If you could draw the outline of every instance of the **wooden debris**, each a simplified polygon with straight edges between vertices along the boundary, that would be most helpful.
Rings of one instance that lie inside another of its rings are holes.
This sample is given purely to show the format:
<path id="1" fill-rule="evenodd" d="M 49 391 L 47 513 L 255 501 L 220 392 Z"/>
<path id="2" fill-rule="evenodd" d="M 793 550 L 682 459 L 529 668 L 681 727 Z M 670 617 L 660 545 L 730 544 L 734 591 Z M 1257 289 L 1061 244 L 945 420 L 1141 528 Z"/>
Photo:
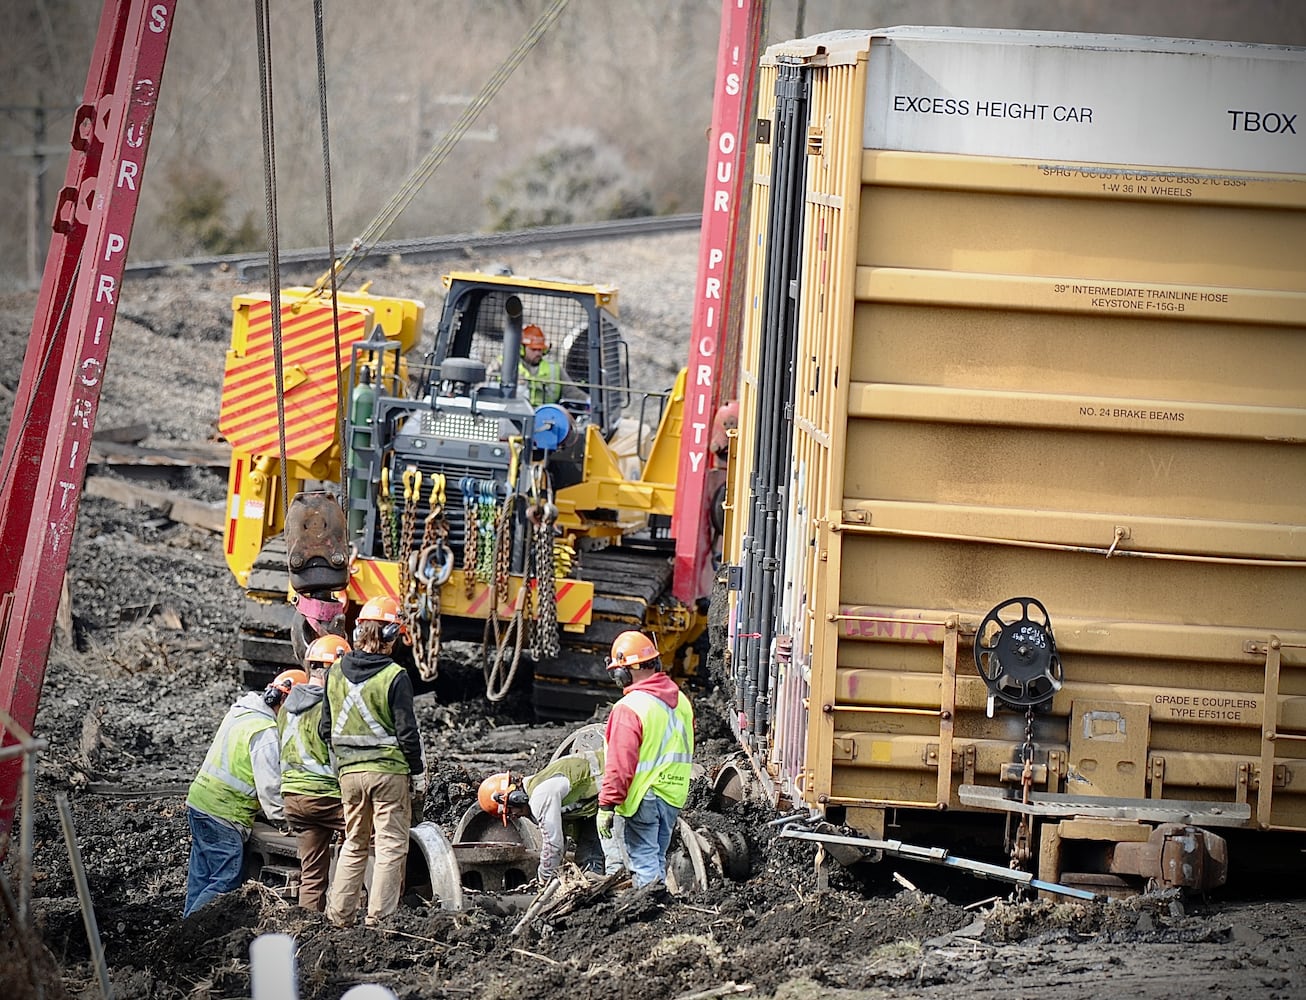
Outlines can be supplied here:
<path id="1" fill-rule="evenodd" d="M 542 890 L 513 929 L 513 935 L 519 935 L 530 925 L 532 921 L 558 892 L 561 885 L 560 881 L 555 879 L 550 881 Z"/>
<path id="2" fill-rule="evenodd" d="M 74 638 L 73 629 L 73 610 L 68 578 L 65 573 L 61 586 L 59 603 L 57 608 L 55 625 L 58 639 L 66 645 L 71 646 Z"/>
<path id="3" fill-rule="evenodd" d="M 175 631 L 183 631 L 184 623 L 176 609 L 168 605 L 162 605 L 157 603 L 127 606 L 120 609 L 118 616 L 120 623 L 133 624 L 152 619 L 163 627 Z"/>
<path id="4" fill-rule="evenodd" d="M 551 881 L 544 889 L 514 928 L 513 933 L 520 934 L 536 921 L 546 921 L 563 916 L 582 906 L 587 906 L 607 895 L 622 882 L 629 879 L 629 873 L 623 870 L 594 881 L 574 866 L 565 867 L 565 876 Z"/>
<path id="5" fill-rule="evenodd" d="M 199 502 L 178 493 L 141 486 L 105 476 L 89 476 L 86 481 L 84 493 L 114 500 L 127 506 L 143 505 L 159 510 L 175 522 L 182 523 L 220 534 L 225 527 L 225 504 Z"/>
<path id="6" fill-rule="evenodd" d="M 92 441 L 96 443 L 113 443 L 137 445 L 149 437 L 152 428 L 146 424 L 134 424 L 123 427 L 115 428 L 96 429 L 92 434 Z"/>
<path id="7" fill-rule="evenodd" d="M 718 997 L 736 995 L 753 991 L 755 988 L 754 984 L 730 981 L 717 987 L 697 992 L 679 994 L 674 1000 L 707 1000 Z"/>
<path id="8" fill-rule="evenodd" d="M 164 448 L 148 448 L 133 444 L 93 440 L 89 464 L 114 467 L 125 466 L 135 466 L 194 467 L 226 470 L 230 465 L 231 450 L 230 445 L 211 443 L 175 445 Z"/>
<path id="9" fill-rule="evenodd" d="M 562 964 L 560 962 L 547 956 L 521 948 L 513 947 L 511 951 L 532 959 L 539 960 L 554 966 Z"/>

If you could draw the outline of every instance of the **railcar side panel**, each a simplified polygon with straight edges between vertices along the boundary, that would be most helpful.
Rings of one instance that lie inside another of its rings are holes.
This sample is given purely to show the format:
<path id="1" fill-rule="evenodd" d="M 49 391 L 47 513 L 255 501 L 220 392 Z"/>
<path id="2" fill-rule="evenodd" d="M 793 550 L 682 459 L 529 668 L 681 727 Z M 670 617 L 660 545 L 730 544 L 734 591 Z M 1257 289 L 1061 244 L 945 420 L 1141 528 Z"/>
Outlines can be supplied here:
<path id="1" fill-rule="evenodd" d="M 1131 800 L 1177 800 L 1248 807 L 1248 828 L 1306 830 L 1306 147 L 1298 135 L 1249 133 L 1243 104 L 1279 107 L 1306 90 L 1304 50 L 1175 40 L 938 29 L 834 33 L 772 47 L 764 58 L 732 524 L 726 559 L 738 566 L 731 663 L 741 739 L 777 794 L 816 808 L 840 807 L 875 831 L 886 808 L 961 809 L 964 787 L 1012 785 L 1033 759 L 1038 791 Z M 989 648 L 990 611 L 1023 594 L 1042 602 L 1060 663 L 1031 710 L 1006 700 L 978 671 L 973 647 Z M 1153 102 L 1130 99 L 1139 81 L 1148 81 Z"/>

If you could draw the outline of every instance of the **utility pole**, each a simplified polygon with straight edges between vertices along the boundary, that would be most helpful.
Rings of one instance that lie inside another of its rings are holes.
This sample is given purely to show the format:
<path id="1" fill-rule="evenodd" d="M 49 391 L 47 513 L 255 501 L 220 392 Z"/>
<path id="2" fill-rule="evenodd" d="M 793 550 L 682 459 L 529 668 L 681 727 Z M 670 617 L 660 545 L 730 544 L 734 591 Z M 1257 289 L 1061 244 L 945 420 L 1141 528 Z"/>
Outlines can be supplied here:
<path id="1" fill-rule="evenodd" d="M 0 148 L 0 153 L 32 158 L 32 166 L 28 187 L 27 210 L 28 227 L 26 260 L 28 285 L 39 286 L 46 253 L 46 243 L 51 222 L 45 196 L 45 175 L 48 165 L 48 157 L 68 154 L 68 143 L 47 144 L 47 127 L 50 114 L 70 114 L 77 110 L 75 106 L 46 107 L 42 96 L 38 95 L 37 104 L 0 106 L 0 112 L 13 115 L 31 115 L 31 146 L 16 146 Z"/>

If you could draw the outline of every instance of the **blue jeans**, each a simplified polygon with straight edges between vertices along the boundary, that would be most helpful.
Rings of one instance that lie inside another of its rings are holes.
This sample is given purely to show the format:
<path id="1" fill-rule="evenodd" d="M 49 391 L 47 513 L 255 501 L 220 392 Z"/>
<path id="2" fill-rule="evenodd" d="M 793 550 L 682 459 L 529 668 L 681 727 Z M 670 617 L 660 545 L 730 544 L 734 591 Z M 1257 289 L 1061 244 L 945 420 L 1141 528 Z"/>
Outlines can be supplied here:
<path id="1" fill-rule="evenodd" d="M 244 853 L 244 840 L 239 832 L 205 813 L 188 806 L 187 813 L 192 838 L 187 877 L 187 889 L 183 917 L 187 917 L 217 896 L 235 889 L 241 885 Z"/>
<path id="2" fill-rule="evenodd" d="M 644 797 L 636 811 L 625 820 L 625 841 L 632 869 L 632 882 L 635 888 L 666 879 L 666 855 L 680 809 L 669 805 L 650 790 Z"/>

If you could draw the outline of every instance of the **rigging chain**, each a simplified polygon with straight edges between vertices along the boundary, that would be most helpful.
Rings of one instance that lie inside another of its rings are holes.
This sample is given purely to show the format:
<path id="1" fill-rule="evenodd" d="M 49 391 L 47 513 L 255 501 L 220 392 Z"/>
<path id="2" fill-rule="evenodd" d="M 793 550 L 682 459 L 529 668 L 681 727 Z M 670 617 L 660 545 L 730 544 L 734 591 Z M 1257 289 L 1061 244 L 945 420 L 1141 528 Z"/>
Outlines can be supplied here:
<path id="1" fill-rule="evenodd" d="M 425 520 L 421 547 L 409 555 L 416 592 L 414 603 L 416 607 L 412 629 L 414 658 L 422 679 L 430 681 L 438 677 L 438 660 L 441 644 L 441 588 L 452 572 L 453 554 L 448 545 L 449 526 L 445 512 L 445 476 L 432 473 L 432 485 L 429 500 L 429 511 Z M 423 639 L 419 618 L 424 615 L 427 620 L 427 633 Z"/>
<path id="2" fill-rule="evenodd" d="M 536 661 L 555 658 L 561 652 L 558 634 L 554 525 L 559 515 L 542 469 L 538 468 L 539 474 L 533 475 L 531 487 L 533 505 L 528 515 L 533 540 L 534 574 L 536 584 L 534 613 L 531 622 L 531 655 Z"/>
<path id="3" fill-rule="evenodd" d="M 515 679 L 523 645 L 523 618 L 530 590 L 523 579 L 515 608 L 504 629 L 500 631 L 498 609 L 500 604 L 508 602 L 511 561 L 512 521 L 516 495 L 510 492 L 499 512 L 494 529 L 494 571 L 491 606 L 483 640 L 484 655 L 489 657 L 485 666 L 486 696 L 490 702 L 501 702 L 508 694 Z M 509 643 L 512 643 L 511 662 L 507 664 Z"/>
<path id="4" fill-rule="evenodd" d="M 402 475 L 404 505 L 401 514 L 401 528 L 399 544 L 395 557 L 399 563 L 399 592 L 403 597 L 403 614 L 411 637 L 417 630 L 414 573 L 411 556 L 414 550 L 413 541 L 415 530 L 417 508 L 420 498 L 423 475 L 418 466 L 409 464 Z"/>
<path id="5" fill-rule="evenodd" d="M 394 561 L 397 530 L 394 515 L 394 506 L 390 491 L 389 464 L 383 456 L 380 486 L 377 496 L 377 502 L 381 523 L 381 539 L 384 558 Z"/>
<path id="6" fill-rule="evenodd" d="M 479 525 L 475 494 L 477 481 L 471 477 L 465 477 L 460 480 L 460 489 L 463 497 L 464 515 L 464 542 L 463 567 L 465 596 L 470 601 L 475 591 L 475 569 L 478 559 Z"/>

